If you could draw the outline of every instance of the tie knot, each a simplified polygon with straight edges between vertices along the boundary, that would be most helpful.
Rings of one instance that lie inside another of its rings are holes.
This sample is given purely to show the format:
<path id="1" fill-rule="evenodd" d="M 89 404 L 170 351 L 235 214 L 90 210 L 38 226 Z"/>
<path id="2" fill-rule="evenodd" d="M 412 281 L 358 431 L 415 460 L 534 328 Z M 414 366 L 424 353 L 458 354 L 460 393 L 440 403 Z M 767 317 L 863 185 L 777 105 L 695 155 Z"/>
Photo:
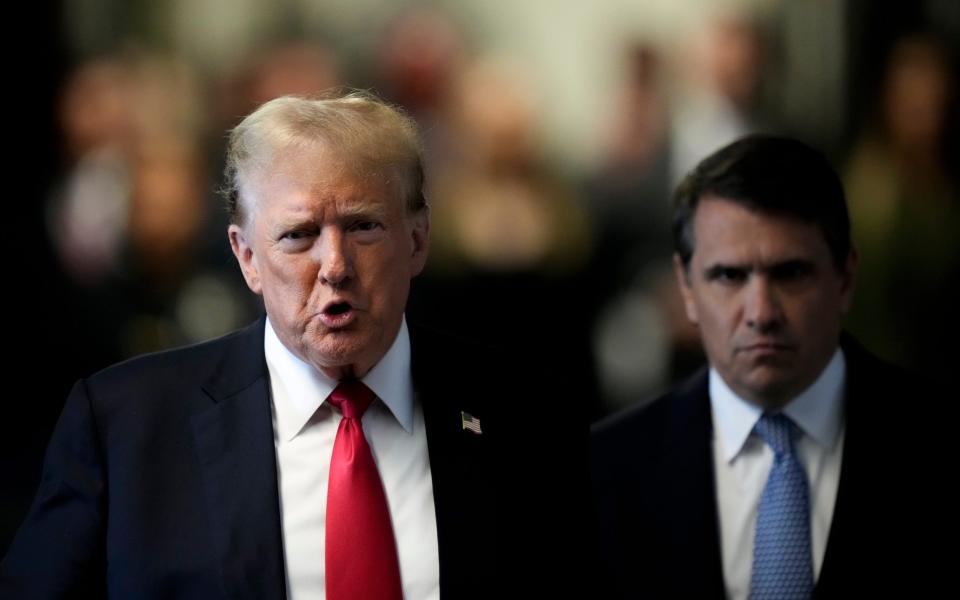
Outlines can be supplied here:
<path id="1" fill-rule="evenodd" d="M 772 415 L 764 413 L 755 425 L 754 430 L 774 452 L 776 459 L 793 454 L 793 441 L 799 430 L 790 418 L 780 413 Z"/>
<path id="2" fill-rule="evenodd" d="M 344 418 L 351 418 L 360 419 L 375 397 L 374 392 L 359 380 L 342 380 L 329 396 L 328 401 L 340 410 Z"/>

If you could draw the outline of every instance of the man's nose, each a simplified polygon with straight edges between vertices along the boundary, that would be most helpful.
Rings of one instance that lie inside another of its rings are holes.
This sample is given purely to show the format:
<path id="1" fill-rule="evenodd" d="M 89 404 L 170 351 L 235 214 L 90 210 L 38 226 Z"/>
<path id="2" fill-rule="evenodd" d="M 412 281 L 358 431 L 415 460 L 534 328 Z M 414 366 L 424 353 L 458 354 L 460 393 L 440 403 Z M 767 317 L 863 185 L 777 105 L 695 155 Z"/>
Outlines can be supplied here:
<path id="1" fill-rule="evenodd" d="M 352 265 L 345 233 L 335 228 L 330 228 L 321 232 L 321 237 L 316 253 L 319 264 L 318 273 L 318 279 L 326 285 L 337 286 L 341 284 L 352 276 Z"/>
<path id="2" fill-rule="evenodd" d="M 745 290 L 746 295 L 744 311 L 747 326 L 762 333 L 772 332 L 782 325 L 784 316 L 776 287 L 763 276 L 756 276 L 751 278 Z"/>

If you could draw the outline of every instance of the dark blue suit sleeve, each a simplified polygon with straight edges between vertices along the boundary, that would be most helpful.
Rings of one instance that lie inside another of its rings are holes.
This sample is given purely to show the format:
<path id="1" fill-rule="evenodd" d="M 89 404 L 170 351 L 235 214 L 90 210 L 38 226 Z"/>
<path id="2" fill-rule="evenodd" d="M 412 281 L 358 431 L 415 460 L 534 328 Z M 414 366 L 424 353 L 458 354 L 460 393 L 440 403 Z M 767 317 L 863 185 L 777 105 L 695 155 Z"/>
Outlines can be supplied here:
<path id="1" fill-rule="evenodd" d="M 105 596 L 106 471 L 90 399 L 85 382 L 80 380 L 69 395 L 48 447 L 38 493 L 0 568 L 0 599 L 38 598 L 96 598 Z"/>

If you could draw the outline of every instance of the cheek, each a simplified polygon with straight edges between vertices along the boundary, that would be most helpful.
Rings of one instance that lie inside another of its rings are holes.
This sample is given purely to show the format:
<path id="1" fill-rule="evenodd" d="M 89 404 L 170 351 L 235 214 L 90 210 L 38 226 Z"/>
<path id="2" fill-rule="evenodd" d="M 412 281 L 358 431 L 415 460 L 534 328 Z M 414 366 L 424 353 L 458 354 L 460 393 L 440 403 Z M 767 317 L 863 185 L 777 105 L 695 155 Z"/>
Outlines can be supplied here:
<path id="1" fill-rule="evenodd" d="M 704 346 L 717 358 L 727 355 L 736 333 L 737 327 L 737 321 L 729 306 L 716 301 L 707 300 L 697 304 L 699 318 L 699 327 Z"/>
<path id="2" fill-rule="evenodd" d="M 388 311 L 399 305 L 404 306 L 409 286 L 409 278 L 406 277 L 406 273 L 399 270 L 388 269 L 381 272 L 379 277 L 377 277 L 370 282 L 370 293 L 375 303 L 381 311 Z"/>
<path id="3" fill-rule="evenodd" d="M 265 267 L 260 270 L 265 298 L 267 295 L 274 296 L 278 302 L 288 302 L 292 301 L 303 302 L 311 296 L 317 280 L 317 270 L 310 260 L 298 260 L 293 258 L 281 256 L 269 261 L 260 263 Z"/>
<path id="4" fill-rule="evenodd" d="M 706 298 L 700 298 L 696 304 L 696 308 L 700 323 L 701 328 L 705 328 L 715 335 L 729 328 L 730 327 L 728 311 L 724 302 L 718 298 L 708 297 Z"/>
<path id="5" fill-rule="evenodd" d="M 410 284 L 407 264 L 402 264 L 398 261 L 383 262 L 381 261 L 366 271 L 367 275 L 364 283 L 373 308 L 376 312 L 378 318 L 389 320 L 394 318 L 395 314 L 401 314 L 405 308 Z"/>
<path id="6" fill-rule="evenodd" d="M 792 317 L 794 322 L 808 327 L 819 324 L 819 326 L 812 329 L 824 329 L 826 325 L 840 318 L 839 303 L 839 294 L 817 293 L 817 290 L 811 290 L 811 292 L 793 299 L 787 304 L 788 317 Z"/>
<path id="7" fill-rule="evenodd" d="M 842 326 L 843 315 L 839 297 L 832 298 L 820 298 L 817 303 L 811 303 L 803 307 L 798 307 L 797 311 L 804 311 L 797 318 L 799 333 L 823 339 L 824 344 L 834 344 Z"/>

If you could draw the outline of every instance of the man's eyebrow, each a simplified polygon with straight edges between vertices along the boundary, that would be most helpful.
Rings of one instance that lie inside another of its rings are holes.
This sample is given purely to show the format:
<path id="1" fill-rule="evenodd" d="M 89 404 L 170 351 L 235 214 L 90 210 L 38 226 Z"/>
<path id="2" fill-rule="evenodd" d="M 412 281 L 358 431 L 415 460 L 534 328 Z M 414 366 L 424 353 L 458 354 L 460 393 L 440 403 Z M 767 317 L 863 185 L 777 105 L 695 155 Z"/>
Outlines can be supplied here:
<path id="1" fill-rule="evenodd" d="M 730 263 L 717 262 L 703 269 L 705 279 L 715 279 L 720 276 L 732 272 L 747 274 L 758 272 L 769 276 L 798 271 L 808 272 L 814 269 L 815 264 L 812 260 L 797 257 L 780 260 L 765 264 L 756 265 L 752 264 Z"/>
<path id="2" fill-rule="evenodd" d="M 290 215 L 290 216 L 279 218 L 273 225 L 272 229 L 276 231 L 283 231 L 300 228 L 313 224 L 313 219 L 311 219 L 309 215 Z"/>
<path id="3" fill-rule="evenodd" d="M 802 272 L 806 273 L 812 271 L 816 266 L 813 260 L 802 258 L 792 258 L 787 260 L 778 261 L 772 264 L 764 266 L 762 270 L 768 275 L 789 274 Z"/>
<path id="4" fill-rule="evenodd" d="M 371 202 L 358 202 L 348 204 L 340 208 L 338 211 L 340 219 L 371 218 L 383 219 L 386 215 L 387 211 L 381 203 Z"/>
<path id="5" fill-rule="evenodd" d="M 725 273 L 733 271 L 748 273 L 755 269 L 750 265 L 733 263 L 726 263 L 718 262 L 706 267 L 703 272 L 705 277 L 708 279 L 714 279 Z"/>

